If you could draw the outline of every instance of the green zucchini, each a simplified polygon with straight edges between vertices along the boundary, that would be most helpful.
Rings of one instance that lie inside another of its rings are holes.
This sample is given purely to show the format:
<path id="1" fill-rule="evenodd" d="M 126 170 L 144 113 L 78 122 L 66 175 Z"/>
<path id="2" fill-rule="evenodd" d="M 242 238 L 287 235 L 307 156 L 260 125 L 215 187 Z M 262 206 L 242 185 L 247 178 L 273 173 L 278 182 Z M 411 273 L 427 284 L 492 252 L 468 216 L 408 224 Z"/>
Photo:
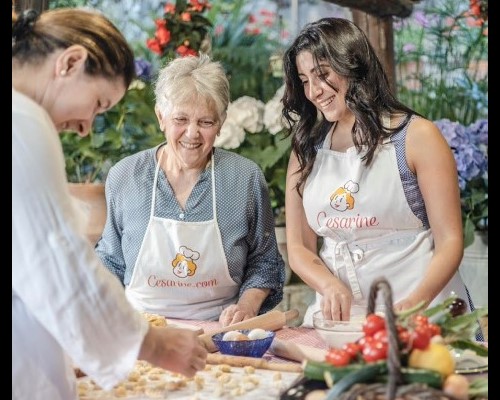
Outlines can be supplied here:
<path id="1" fill-rule="evenodd" d="M 423 383 L 429 386 L 434 388 L 441 389 L 443 385 L 443 378 L 441 374 L 435 371 L 424 369 L 410 368 L 402 367 L 401 372 L 402 378 L 404 383 Z"/>
<path id="2" fill-rule="evenodd" d="M 374 381 L 377 376 L 387 374 L 388 370 L 386 361 L 379 361 L 377 362 L 371 363 L 364 365 L 359 369 L 350 372 L 340 379 L 336 381 L 331 389 L 326 394 L 325 400 L 334 400 L 353 385 L 358 383 L 362 383 Z"/>
<path id="3" fill-rule="evenodd" d="M 404 384 L 418 383 L 422 383 L 434 388 L 441 389 L 443 384 L 443 380 L 442 375 L 435 371 L 430 370 L 426 369 L 401 367 L 401 372 L 402 380 Z M 388 378 L 387 374 L 377 376 L 375 380 L 378 382 L 382 382 L 384 383 L 388 381 Z"/>
<path id="4" fill-rule="evenodd" d="M 325 373 L 328 373 L 332 379 L 334 383 L 336 382 L 349 373 L 356 370 L 363 368 L 366 364 L 349 364 L 345 366 L 339 367 L 334 366 L 326 362 L 321 362 L 309 360 L 305 360 L 303 366 L 304 376 L 309 379 L 321 381 L 325 381 Z"/>

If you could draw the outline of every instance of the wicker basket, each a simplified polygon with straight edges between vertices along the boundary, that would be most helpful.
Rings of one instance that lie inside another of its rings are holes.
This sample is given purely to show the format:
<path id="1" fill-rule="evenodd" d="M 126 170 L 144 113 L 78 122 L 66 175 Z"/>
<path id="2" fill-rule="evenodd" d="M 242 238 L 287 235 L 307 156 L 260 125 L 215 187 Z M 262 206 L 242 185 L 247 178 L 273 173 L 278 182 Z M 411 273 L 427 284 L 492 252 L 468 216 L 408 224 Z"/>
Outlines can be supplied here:
<path id="1" fill-rule="evenodd" d="M 355 384 L 347 391 L 340 395 L 339 400 L 457 400 L 456 397 L 447 394 L 440 390 L 428 386 L 424 384 L 404 384 L 402 379 L 401 370 L 401 361 L 399 341 L 396 326 L 396 317 L 393 309 L 392 290 L 387 280 L 383 278 L 379 278 L 372 283 L 368 301 L 367 314 L 374 313 L 378 292 L 380 291 L 383 297 L 385 308 L 385 317 L 388 336 L 388 380 L 387 384 L 383 383 L 365 384 Z"/>

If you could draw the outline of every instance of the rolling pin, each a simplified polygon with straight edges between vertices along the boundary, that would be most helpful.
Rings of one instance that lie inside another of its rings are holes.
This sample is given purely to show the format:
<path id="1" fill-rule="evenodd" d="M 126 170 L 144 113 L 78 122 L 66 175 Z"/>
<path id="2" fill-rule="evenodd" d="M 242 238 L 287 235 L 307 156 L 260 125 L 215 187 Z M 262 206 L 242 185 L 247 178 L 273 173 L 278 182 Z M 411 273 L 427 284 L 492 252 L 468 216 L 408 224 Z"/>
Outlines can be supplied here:
<path id="1" fill-rule="evenodd" d="M 275 331 L 280 329 L 288 323 L 288 322 L 298 318 L 299 314 L 298 310 L 294 309 L 285 312 L 276 310 L 272 310 L 264 314 L 233 324 L 227 326 L 223 328 L 199 335 L 200 340 L 206 348 L 208 352 L 212 353 L 218 351 L 218 350 L 212 340 L 212 335 L 219 333 L 235 330 L 260 328 L 266 330 L 270 330 Z"/>
<path id="2" fill-rule="evenodd" d="M 207 364 L 213 364 L 217 365 L 224 364 L 236 367 L 241 367 L 250 366 L 258 369 L 262 369 L 286 372 L 303 372 L 302 366 L 298 364 L 290 364 L 275 362 L 271 362 L 261 358 L 248 357 L 217 354 L 207 354 Z"/>
<path id="3" fill-rule="evenodd" d="M 320 361 L 324 361 L 326 356 L 327 350 L 305 345 L 299 344 L 289 341 L 279 339 L 275 338 L 272 343 L 268 351 L 273 354 L 280 357 L 291 360 L 301 362 L 305 360 Z"/>

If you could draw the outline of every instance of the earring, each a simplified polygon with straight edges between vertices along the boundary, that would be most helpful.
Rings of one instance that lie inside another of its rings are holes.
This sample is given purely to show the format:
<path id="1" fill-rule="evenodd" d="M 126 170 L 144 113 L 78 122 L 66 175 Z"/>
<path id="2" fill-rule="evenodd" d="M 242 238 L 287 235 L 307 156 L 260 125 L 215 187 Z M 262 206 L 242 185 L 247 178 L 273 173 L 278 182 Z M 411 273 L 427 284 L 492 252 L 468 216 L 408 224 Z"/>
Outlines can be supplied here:
<path id="1" fill-rule="evenodd" d="M 67 72 L 67 70 L 61 70 L 60 73 L 61 76 L 66 76 Z"/>

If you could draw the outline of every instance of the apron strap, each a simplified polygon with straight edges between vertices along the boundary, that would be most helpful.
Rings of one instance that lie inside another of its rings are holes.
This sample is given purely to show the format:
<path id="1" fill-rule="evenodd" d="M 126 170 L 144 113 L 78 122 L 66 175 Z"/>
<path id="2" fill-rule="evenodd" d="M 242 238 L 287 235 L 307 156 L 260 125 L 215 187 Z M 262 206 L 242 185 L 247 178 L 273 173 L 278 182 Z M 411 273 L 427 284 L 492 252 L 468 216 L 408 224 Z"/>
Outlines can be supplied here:
<path id="1" fill-rule="evenodd" d="M 336 242 L 333 260 L 335 269 L 337 269 L 335 259 L 336 259 L 336 255 L 340 253 L 342 255 L 346 269 L 347 278 L 354 298 L 356 300 L 362 300 L 362 294 L 359 282 L 356 273 L 354 265 L 353 256 L 358 262 L 363 256 L 362 250 L 356 250 L 351 253 L 348 246 L 346 241 Z"/>
<path id="2" fill-rule="evenodd" d="M 214 155 L 215 149 L 212 150 L 211 159 L 211 169 L 212 187 L 212 191 L 213 211 L 213 219 L 217 221 L 216 210 L 216 200 L 215 181 L 214 162 Z"/>
<path id="3" fill-rule="evenodd" d="M 153 185 L 152 200 L 151 205 L 150 220 L 154 215 L 157 183 L 160 166 L 160 162 L 162 158 L 164 151 L 165 147 L 163 147 L 158 158 L 157 164 L 155 170 Z M 212 189 L 213 215 L 213 219 L 216 220 L 216 198 L 215 183 L 214 160 L 214 149 L 211 155 L 211 167 Z"/>
<path id="4" fill-rule="evenodd" d="M 155 205 L 156 194 L 158 175 L 160 166 L 160 162 L 162 158 L 164 151 L 165 147 L 163 147 L 158 158 L 157 164 L 155 169 L 155 173 L 154 177 L 153 186 L 152 198 L 150 216 L 150 220 L 152 219 L 154 215 Z"/>

